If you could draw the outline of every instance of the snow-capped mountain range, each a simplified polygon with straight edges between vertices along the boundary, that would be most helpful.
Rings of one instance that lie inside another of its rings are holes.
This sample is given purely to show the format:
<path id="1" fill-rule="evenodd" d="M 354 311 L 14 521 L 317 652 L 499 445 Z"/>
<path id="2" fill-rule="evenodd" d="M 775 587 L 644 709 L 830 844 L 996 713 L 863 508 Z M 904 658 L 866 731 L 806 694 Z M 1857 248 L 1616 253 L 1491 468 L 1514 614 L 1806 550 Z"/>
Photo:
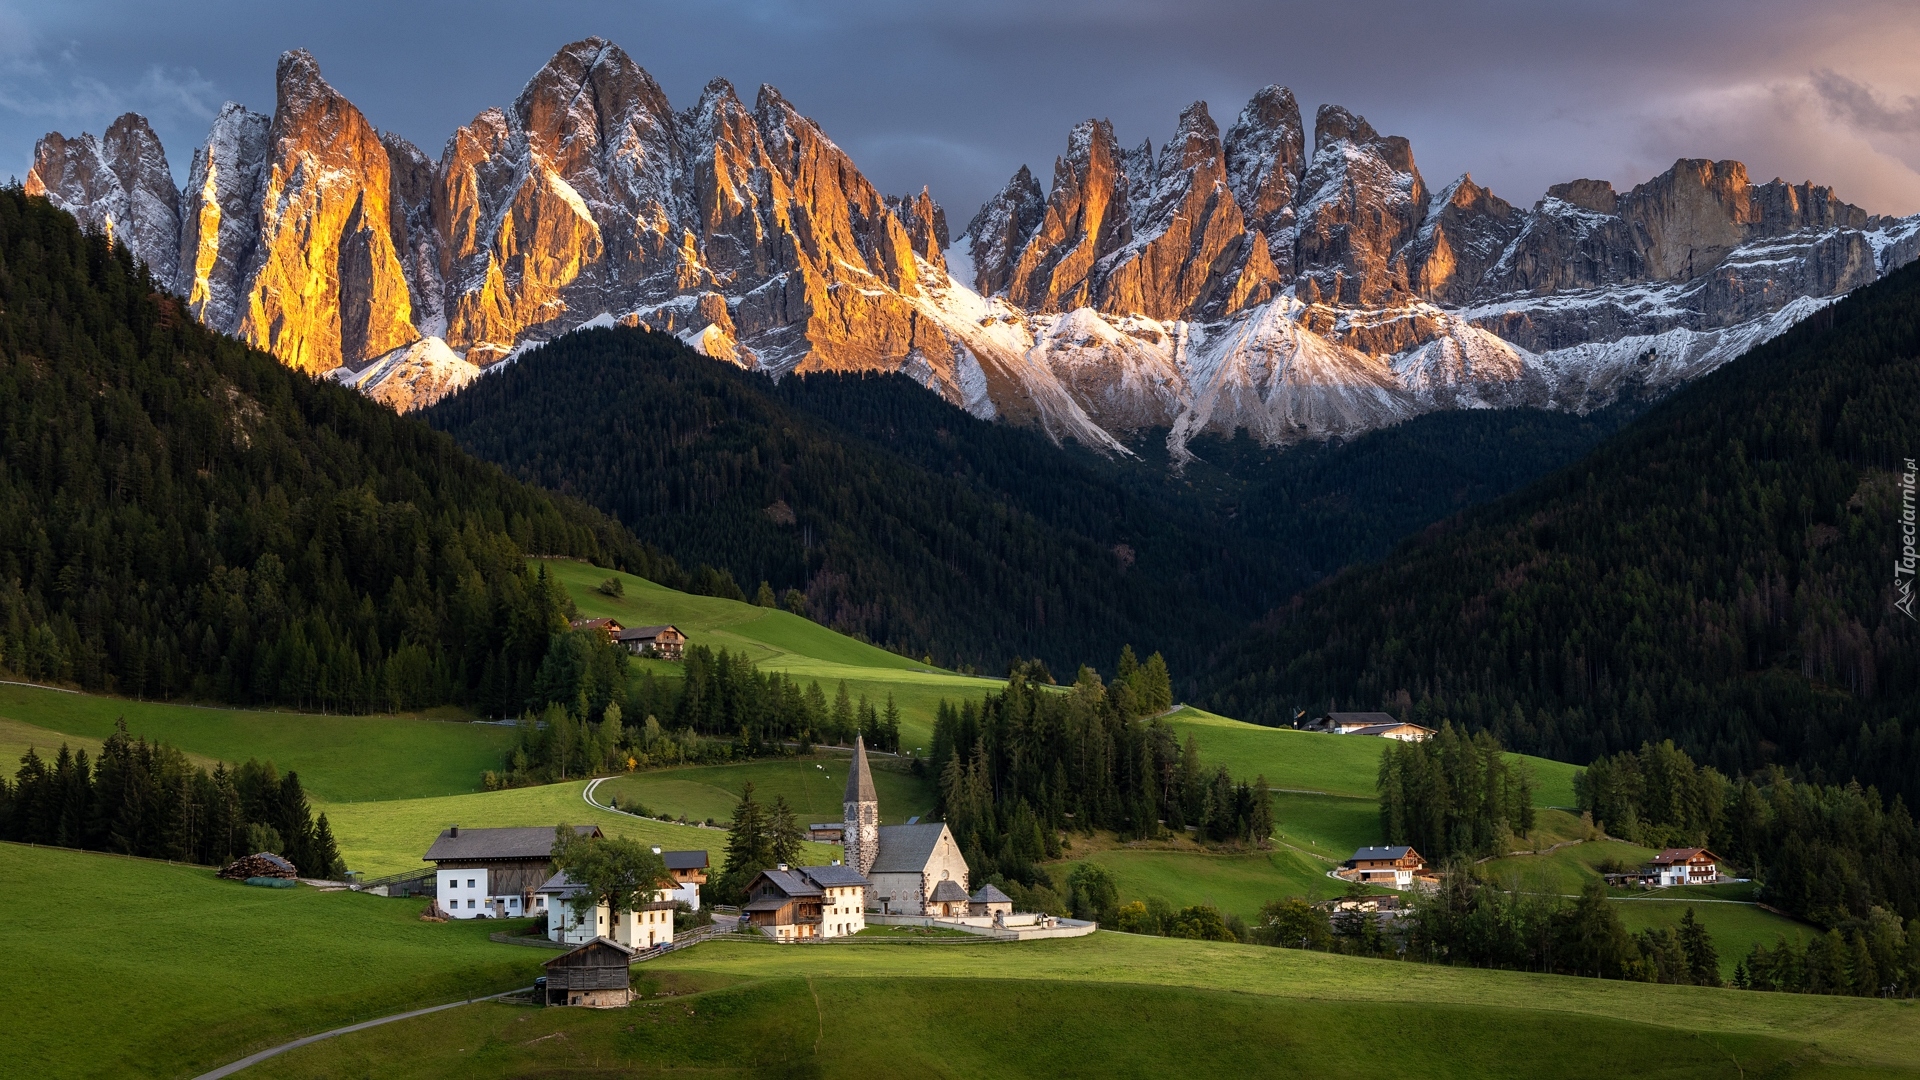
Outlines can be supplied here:
<path id="1" fill-rule="evenodd" d="M 1606 403 L 1626 384 L 1660 388 L 1704 373 L 1846 293 L 1920 256 L 1920 217 L 1874 217 L 1812 184 L 1751 184 L 1740 162 L 1687 160 L 1625 193 L 1593 179 L 1558 185 L 1530 209 L 1516 208 L 1463 176 L 1434 192 L 1418 172 L 1409 143 L 1334 105 L 1317 110 L 1311 152 L 1295 97 L 1277 85 L 1257 93 L 1223 134 L 1202 101 L 1187 107 L 1168 143 L 1123 149 L 1104 120 L 1076 125 L 1046 191 L 1024 165 L 956 238 L 932 196 L 882 196 L 822 130 L 766 85 L 749 109 L 723 79 L 709 83 L 694 106 L 676 112 L 657 83 L 616 45 L 594 38 L 563 47 L 507 108 L 490 108 L 450 136 L 437 161 L 395 134 L 381 132 L 327 83 L 306 51 L 281 56 L 271 116 L 228 103 L 193 156 L 185 191 L 177 190 L 163 148 L 142 116 L 124 114 L 103 135 L 42 138 L 26 184 L 92 227 L 111 230 L 204 323 L 404 409 L 428 405 L 537 343 L 586 325 L 643 324 L 677 335 L 708 356 L 771 373 L 899 369 L 977 415 L 1025 423 L 1117 453 L 1131 433 L 1165 427 L 1177 459 L 1195 434 L 1245 429 L 1269 444 L 1356 434 L 1435 409 L 1529 404 L 1578 410 Z"/>

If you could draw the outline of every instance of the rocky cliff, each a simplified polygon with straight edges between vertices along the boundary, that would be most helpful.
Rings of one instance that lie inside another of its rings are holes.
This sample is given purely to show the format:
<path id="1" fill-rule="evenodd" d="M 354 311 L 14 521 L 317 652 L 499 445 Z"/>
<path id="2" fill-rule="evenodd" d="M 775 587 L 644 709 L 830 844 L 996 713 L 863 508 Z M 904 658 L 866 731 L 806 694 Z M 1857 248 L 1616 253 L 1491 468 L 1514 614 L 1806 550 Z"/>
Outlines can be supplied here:
<path id="1" fill-rule="evenodd" d="M 1282 86 L 1261 89 L 1222 133 L 1204 101 L 1182 110 L 1166 143 L 1125 146 L 1105 120 L 1075 125 L 1045 187 L 1024 164 L 955 238 L 933 194 L 883 195 L 825 133 L 771 86 L 746 103 L 721 79 L 682 111 L 620 47 L 590 38 L 562 48 L 506 106 L 486 109 L 448 138 L 437 159 L 369 122 L 300 50 L 281 57 L 271 116 L 229 103 L 192 157 L 185 191 L 176 191 L 163 148 L 140 116 L 121 116 L 102 137 L 48 135 L 38 146 L 28 188 L 123 241 L 204 322 L 405 409 L 430 403 L 541 340 L 587 325 L 643 324 L 677 335 L 710 357 L 766 371 L 901 370 L 964 407 L 1120 453 L 1129 432 L 1167 427 L 1178 458 L 1194 434 L 1244 428 L 1270 444 L 1353 434 L 1433 409 L 1523 404 L 1586 409 L 1630 386 L 1661 386 L 1695 376 L 1920 253 L 1920 218 L 1875 218 L 1814 184 L 1752 183 L 1741 163 L 1687 160 L 1624 193 L 1596 179 L 1557 185 L 1531 207 L 1517 207 L 1465 176 L 1431 190 L 1408 142 L 1333 104 L 1314 113 L 1311 156 L 1297 99 Z M 966 281 L 949 278 L 946 253 L 955 241 L 967 250 Z"/>

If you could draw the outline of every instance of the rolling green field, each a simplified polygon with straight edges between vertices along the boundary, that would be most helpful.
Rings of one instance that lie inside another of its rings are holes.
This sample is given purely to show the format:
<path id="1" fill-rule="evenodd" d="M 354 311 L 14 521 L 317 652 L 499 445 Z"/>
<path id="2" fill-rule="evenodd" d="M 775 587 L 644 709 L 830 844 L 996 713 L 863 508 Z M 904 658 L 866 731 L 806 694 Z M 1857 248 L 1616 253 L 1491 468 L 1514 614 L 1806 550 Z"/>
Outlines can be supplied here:
<path id="1" fill-rule="evenodd" d="M 783 796 L 803 822 L 841 822 L 850 754 L 823 752 L 810 757 L 661 770 L 617 776 L 599 786 L 599 800 L 618 799 L 617 805 L 630 808 L 637 803 L 654 813 L 670 813 L 697 822 L 709 819 L 722 824 L 728 821 L 746 783 L 754 784 L 756 799 L 765 805 Z M 931 813 L 934 795 L 928 782 L 908 772 L 881 764 L 870 770 L 880 800 L 882 824 L 902 824 L 910 817 Z"/>
<path id="2" fill-rule="evenodd" d="M 543 563 L 564 587 L 584 616 L 617 618 L 623 625 L 673 624 L 688 635 L 689 643 L 746 653 L 761 669 L 786 673 L 804 681 L 818 680 L 830 699 L 843 679 L 854 696 L 864 693 L 877 705 L 891 692 L 902 715 L 902 749 L 928 748 L 939 701 L 978 698 L 1005 685 L 1004 680 L 958 675 L 850 638 L 791 613 L 714 597 L 696 596 L 672 590 L 641 578 L 567 560 L 547 560 Z M 617 598 L 599 593 L 596 587 L 610 575 L 622 579 L 625 595 Z M 643 660 L 660 674 L 678 676 L 679 665 Z"/>
<path id="3" fill-rule="evenodd" d="M 1333 866 L 1281 846 L 1269 851 L 1237 854 L 1121 848 L 1098 852 L 1070 862 L 1047 865 L 1062 893 L 1073 865 L 1085 861 L 1102 867 L 1113 876 L 1122 903 L 1158 897 L 1179 908 L 1208 903 L 1226 914 L 1236 914 L 1251 921 L 1265 902 L 1294 895 L 1320 899 L 1340 895 L 1347 886 L 1325 875 Z"/>
<path id="4" fill-rule="evenodd" d="M 582 796 L 586 781 L 574 782 L 427 799 L 391 800 L 377 803 L 315 804 L 316 811 L 326 811 L 342 854 L 351 869 L 373 877 L 421 869 L 421 857 L 441 830 L 455 823 L 470 828 L 553 826 L 561 822 L 599 825 L 608 835 L 627 837 L 671 850 L 706 849 L 716 867 L 723 860 L 727 836 L 725 830 L 680 826 L 590 807 Z M 839 849 L 810 843 L 807 850 L 824 862 Z"/>
<path id="5" fill-rule="evenodd" d="M 492 725 L 392 716 L 353 717 L 244 710 L 157 703 L 0 684 L 0 717 L 47 731 L 55 735 L 99 741 L 112 733 L 116 720 L 124 716 L 133 734 L 163 741 L 203 760 L 238 762 L 255 757 L 298 772 L 303 786 L 315 798 L 340 802 L 445 795 L 477 790 L 483 771 L 498 767 L 514 732 Z"/>
<path id="6" fill-rule="evenodd" d="M 1708 929 L 1718 955 L 1723 978 L 1731 979 L 1735 968 L 1757 942 L 1771 950 L 1780 939 L 1803 942 L 1818 931 L 1793 919 L 1751 904 L 1734 902 L 1699 902 L 1661 896 L 1614 899 L 1615 908 L 1630 931 L 1659 927 L 1677 928 L 1689 907 L 1695 912 L 1696 920 Z"/>
<path id="7" fill-rule="evenodd" d="M 6 1018 L 0 1044 L 0 1076 L 189 1076 L 286 1039 L 379 1015 L 529 984 L 546 952 L 491 943 L 485 935 L 519 923 L 424 923 L 418 917 L 426 903 L 339 892 L 253 888 L 215 878 L 211 869 L 0 843 L 0 898 L 9 914 L 0 928 L 0 1011 Z"/>
<path id="8" fill-rule="evenodd" d="M 1190 733 L 1196 738 L 1204 762 L 1227 765 L 1235 777 L 1265 775 L 1272 787 L 1374 798 L 1384 740 L 1264 727 L 1226 718 L 1187 706 L 1168 719 L 1183 739 Z M 1508 758 L 1525 762 L 1534 773 L 1536 806 L 1574 806 L 1572 780 L 1576 765 L 1516 754 Z"/>
<path id="9" fill-rule="evenodd" d="M 398 1070 L 415 1077 L 563 1075 L 577 1077 L 697 1075 L 724 1077 L 1155 1077 L 1187 1074 L 1260 1077 L 1375 1077 L 1390 1059 L 1392 1075 L 1432 1077 L 1590 1077 L 1594 1060 L 1626 1058 L 1649 1064 L 1635 1073 L 1657 1077 L 1741 1077 L 1749 1073 L 1815 1075 L 1804 1044 L 1756 1032 L 1691 1039 L 1652 1025 L 1578 1014 L 1449 1006 L 1424 1007 L 1411 1019 L 1403 1006 L 1386 1002 L 1328 1002 L 1137 984 L 1094 986 L 1056 980 L 845 978 L 824 975 L 749 980 L 687 996 L 662 997 L 613 1012 L 486 1005 L 437 1014 L 296 1050 L 266 1065 L 265 1074 L 286 1077 L 378 1076 Z M 832 952 L 925 952 L 878 946 L 848 946 Z"/>

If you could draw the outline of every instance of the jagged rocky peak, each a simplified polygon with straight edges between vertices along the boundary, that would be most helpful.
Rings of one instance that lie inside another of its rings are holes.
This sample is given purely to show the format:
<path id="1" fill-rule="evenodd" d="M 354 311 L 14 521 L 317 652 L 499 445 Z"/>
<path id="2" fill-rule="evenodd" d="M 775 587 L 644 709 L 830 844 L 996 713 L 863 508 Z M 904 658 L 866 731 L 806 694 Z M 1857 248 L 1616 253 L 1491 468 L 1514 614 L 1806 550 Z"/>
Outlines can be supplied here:
<path id="1" fill-rule="evenodd" d="M 1045 192 L 1023 163 L 1000 191 L 984 204 L 969 223 L 963 235 L 968 241 L 968 254 L 974 270 L 973 288 L 981 294 L 990 296 L 1005 290 L 1011 282 L 1013 271 L 1023 249 L 1043 221 L 1047 206 Z"/>
<path id="2" fill-rule="evenodd" d="M 173 288 L 178 276 L 179 195 L 162 145 L 144 116 L 129 111 L 114 120 L 100 139 L 87 132 L 71 141 L 58 133 L 49 133 L 36 144 L 34 159 L 24 185 L 28 194 L 42 195 L 77 218 L 85 228 L 109 233 L 142 262 L 162 288 Z"/>
<path id="3" fill-rule="evenodd" d="M 356 368 L 420 337 L 413 326 L 411 301 L 391 235 L 390 172 L 386 148 L 359 110 L 327 83 L 310 52 L 295 50 L 282 54 L 276 72 L 276 109 L 268 134 L 268 165 L 258 202 L 262 219 L 249 264 L 247 305 L 238 328 L 240 336 L 298 369 L 319 374 L 343 365 Z"/>
<path id="4" fill-rule="evenodd" d="M 234 333 L 245 305 L 246 275 L 259 225 L 257 200 L 266 163 L 271 117 L 228 101 L 214 120 L 205 143 L 195 150 L 182 202 L 176 291 L 185 296 L 195 317 L 218 331 Z"/>
<path id="5" fill-rule="evenodd" d="M 1414 291 L 1432 301 L 1451 305 L 1467 304 L 1477 295 L 1487 277 L 1524 226 L 1524 214 L 1464 174 L 1432 198 L 1420 228 L 1407 248 L 1408 269 Z"/>
<path id="6" fill-rule="evenodd" d="M 573 188 L 594 212 L 617 265 L 658 255 L 658 237 L 640 237 L 640 248 L 629 251 L 624 241 L 634 235 L 629 222 L 655 223 L 687 217 L 683 146 L 678 121 L 663 90 L 650 75 L 617 46 L 596 36 L 566 45 L 527 82 L 513 104 L 513 112 L 534 153 Z"/>
<path id="7" fill-rule="evenodd" d="M 1110 121 L 1090 120 L 1078 124 L 1070 133 L 1067 153 L 1056 160 L 1053 182 L 1041 223 L 1018 256 L 1006 289 L 1011 302 L 1037 311 L 1067 311 L 1093 303 L 1093 272 L 1098 261 L 1125 246 L 1131 239 L 1128 180 Z"/>
<path id="8" fill-rule="evenodd" d="M 1304 132 L 1299 108 L 1290 89 L 1272 84 L 1260 90 L 1248 103 L 1225 135 L 1224 146 L 1229 186 L 1249 227 L 1262 233 L 1271 259 L 1280 275 L 1290 280 L 1292 273 L 1296 194 L 1306 166 Z"/>
<path id="9" fill-rule="evenodd" d="M 1155 318 L 1178 319 L 1205 312 L 1224 313 L 1243 305 L 1247 297 L 1276 285 L 1269 261 L 1257 259 L 1251 277 L 1244 270 L 1252 251 L 1244 242 L 1247 227 L 1229 185 L 1220 133 L 1204 102 L 1195 102 L 1182 112 L 1174 138 L 1164 145 L 1147 179 L 1127 178 L 1137 208 L 1131 218 L 1132 238 L 1100 268 L 1096 298 L 1101 310 L 1122 314 L 1138 312 Z M 1228 297 L 1230 275 L 1241 295 Z"/>
<path id="10" fill-rule="evenodd" d="M 1380 136 L 1364 119 L 1337 105 L 1322 105 L 1316 115 L 1314 156 L 1301 184 L 1296 253 L 1299 295 L 1306 301 L 1379 308 L 1411 292 L 1405 259 L 1396 257 L 1424 220 L 1429 194 L 1414 164 L 1410 143 L 1401 136 Z"/>
<path id="11" fill-rule="evenodd" d="M 911 197 L 887 196 L 886 201 L 889 208 L 906 231 L 914 254 L 943 273 L 946 269 L 944 251 L 951 244 L 945 210 L 931 198 L 930 189 L 924 187 L 919 195 Z"/>

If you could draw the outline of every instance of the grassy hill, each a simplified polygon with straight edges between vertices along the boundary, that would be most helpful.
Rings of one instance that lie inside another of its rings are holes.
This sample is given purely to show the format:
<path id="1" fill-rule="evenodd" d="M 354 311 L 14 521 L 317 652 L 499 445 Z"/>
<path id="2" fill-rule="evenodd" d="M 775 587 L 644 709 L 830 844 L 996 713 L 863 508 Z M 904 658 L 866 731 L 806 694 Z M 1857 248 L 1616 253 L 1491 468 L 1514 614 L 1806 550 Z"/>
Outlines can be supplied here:
<path id="1" fill-rule="evenodd" d="M 319 799 L 344 802 L 443 795 L 477 790 L 482 771 L 497 767 L 513 736 L 510 730 L 497 726 L 405 716 L 347 716 L 259 711 L 140 701 L 0 684 L 0 723 L 0 750 L 10 750 L 13 742 L 36 744 L 44 755 L 61 741 L 96 744 L 113 731 L 116 720 L 125 717 L 131 732 L 169 743 L 201 759 L 237 762 L 252 758 L 274 761 L 279 768 L 299 771 L 304 788 Z"/>
<path id="2" fill-rule="evenodd" d="M 426 902 L 341 893 L 255 888 L 216 879 L 210 869 L 0 843 L 0 902 L 10 914 L 0 925 L 0 1011 L 8 1017 L 0 1044 L 0 1075 L 61 1077 L 190 1076 L 289 1038 L 387 1013 L 527 985 L 547 955 L 537 950 L 492 944 L 485 936 L 505 923 L 423 923 L 418 917 Z"/>
<path id="3" fill-rule="evenodd" d="M 621 574 L 571 560 L 548 560 L 546 565 L 586 617 L 614 617 L 626 625 L 672 624 L 688 634 L 690 643 L 745 653 L 761 668 L 785 672 L 802 680 L 818 680 L 830 700 L 843 679 L 856 699 L 863 692 L 878 705 L 891 692 L 902 714 L 902 749 L 928 748 L 937 703 L 979 697 L 1004 685 L 1004 680 L 960 675 L 867 644 L 785 611 L 720 598 L 682 593 L 629 574 Z M 625 596 L 613 598 L 597 591 L 597 586 L 611 575 L 622 580 Z M 660 677 L 678 678 L 680 666 L 669 662 L 641 661 Z"/>
<path id="4" fill-rule="evenodd" d="M 493 1075 L 650 1076 L 693 1071 L 716 1076 L 1153 1076 L 1197 1071 L 1207 1075 L 1364 1077 L 1392 1074 L 1431 1077 L 1587 1077 L 1603 1063 L 1633 1062 L 1633 1074 L 1660 1077 L 1912 1076 L 1920 1035 L 1911 1003 L 1715 991 L 1369 961 L 1301 952 L 1104 934 L 1085 939 L 1014 946 L 841 945 L 799 948 L 713 943 L 651 963 L 638 971 L 650 996 L 627 1011 L 536 1010 L 497 1005 L 457 1010 L 295 1050 L 274 1066 L 276 1075 L 318 1078 L 399 1070 L 421 1077 Z"/>
<path id="5" fill-rule="evenodd" d="M 631 809 L 637 804 L 654 813 L 669 813 L 697 822 L 710 819 L 725 824 L 748 782 L 754 784 L 756 799 L 764 803 L 783 796 L 803 822 L 841 821 L 843 814 L 843 799 L 850 758 L 845 754 L 822 753 L 811 757 L 662 770 L 614 777 L 597 790 L 600 800 L 617 799 L 617 805 Z M 900 824 L 931 812 L 934 801 L 929 783 L 907 771 L 882 765 L 872 769 L 872 777 L 880 798 L 882 824 Z"/>

